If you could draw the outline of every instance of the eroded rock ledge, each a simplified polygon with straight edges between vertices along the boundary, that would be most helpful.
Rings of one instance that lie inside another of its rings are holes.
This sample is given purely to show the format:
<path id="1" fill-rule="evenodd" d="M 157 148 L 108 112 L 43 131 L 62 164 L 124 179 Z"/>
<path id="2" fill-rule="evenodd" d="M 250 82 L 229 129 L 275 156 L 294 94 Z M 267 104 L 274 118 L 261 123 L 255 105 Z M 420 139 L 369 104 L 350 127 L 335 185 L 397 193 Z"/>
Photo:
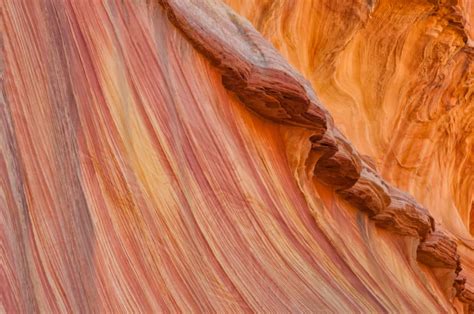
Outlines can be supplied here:
<path id="1" fill-rule="evenodd" d="M 309 138 L 312 143 L 312 154 L 318 157 L 314 172 L 316 178 L 336 191 L 343 199 L 356 208 L 365 212 L 381 227 L 401 235 L 416 237 L 420 240 L 417 252 L 417 260 L 430 267 L 451 269 L 456 275 L 453 285 L 456 295 L 461 302 L 468 304 L 470 310 L 474 308 L 474 291 L 470 287 L 462 273 L 462 259 L 458 254 L 456 240 L 440 225 L 436 223 L 427 210 L 408 194 L 392 186 L 381 178 L 374 167 L 363 157 L 334 125 L 332 117 L 317 98 L 309 82 L 293 69 L 285 60 L 247 21 L 235 14 L 219 1 L 193 0 L 187 1 L 159 0 L 171 21 L 199 51 L 209 58 L 222 74 L 223 85 L 232 92 L 250 109 L 256 113 L 275 122 L 299 126 L 314 131 L 314 135 Z"/>

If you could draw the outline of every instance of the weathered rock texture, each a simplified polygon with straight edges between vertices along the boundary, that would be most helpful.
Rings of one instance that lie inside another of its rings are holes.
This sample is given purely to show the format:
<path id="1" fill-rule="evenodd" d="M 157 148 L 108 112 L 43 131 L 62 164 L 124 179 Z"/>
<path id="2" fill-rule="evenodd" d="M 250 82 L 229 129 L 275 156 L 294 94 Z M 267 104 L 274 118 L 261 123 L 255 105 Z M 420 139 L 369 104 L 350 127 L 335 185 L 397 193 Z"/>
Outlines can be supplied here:
<path id="1" fill-rule="evenodd" d="M 160 311 L 209 312 L 249 311 L 268 312 L 296 311 L 367 312 L 467 312 L 474 310 L 474 243 L 472 236 L 474 172 L 473 121 L 472 2 L 386 1 L 227 1 L 233 9 L 216 0 L 103 1 L 43 1 L 5 1 L 2 12 L 1 172 L 2 176 L 2 307 L 7 312 Z"/>

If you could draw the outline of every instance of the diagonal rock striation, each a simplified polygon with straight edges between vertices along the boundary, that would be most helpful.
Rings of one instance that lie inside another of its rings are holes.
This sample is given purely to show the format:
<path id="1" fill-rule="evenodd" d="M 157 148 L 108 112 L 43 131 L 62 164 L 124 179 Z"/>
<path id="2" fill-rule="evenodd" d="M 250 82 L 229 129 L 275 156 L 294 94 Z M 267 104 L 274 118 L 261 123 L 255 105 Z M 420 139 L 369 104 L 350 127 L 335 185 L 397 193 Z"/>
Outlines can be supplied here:
<path id="1" fill-rule="evenodd" d="M 7 0 L 2 3 L 0 53 L 0 235 L 1 263 L 0 313 L 159 312 L 261 312 L 265 313 L 326 311 L 331 313 L 436 312 L 470 312 L 474 311 L 474 240 L 463 230 L 474 222 L 472 156 L 473 70 L 471 1 L 315 0 L 213 0 L 101 1 Z"/>
<path id="2" fill-rule="evenodd" d="M 431 267 L 447 268 L 459 271 L 460 267 L 456 240 L 440 227 L 435 227 L 435 222 L 428 212 L 409 195 L 397 189 L 386 182 L 364 162 L 350 143 L 335 127 L 330 116 L 322 105 L 315 100 L 315 94 L 309 83 L 294 71 L 278 54 L 247 22 L 236 18 L 229 9 L 216 3 L 210 6 L 208 1 L 192 0 L 188 6 L 177 0 L 160 0 L 170 19 L 198 49 L 211 59 L 221 72 L 224 86 L 236 94 L 239 99 L 252 110 L 261 115 L 280 123 L 287 123 L 320 131 L 309 139 L 313 149 L 319 156 L 313 173 L 317 179 L 335 189 L 340 196 L 354 207 L 369 214 L 379 226 L 400 234 L 417 237 L 421 240 L 417 250 L 417 260 Z M 462 25 L 462 17 L 456 15 L 452 5 L 438 4 L 437 14 L 448 14 L 450 23 L 462 33 L 464 42 L 468 41 Z M 451 285 L 459 290 L 458 296 L 461 301 L 467 303 L 469 308 L 474 307 L 471 297 L 472 291 L 461 288 L 457 278 Z M 231 16 L 229 21 L 223 23 L 224 31 L 218 32 L 207 23 L 223 16 Z M 310 117 L 306 112 L 318 112 L 317 117 L 303 122 L 301 116 Z M 277 116 L 283 107 L 288 116 Z M 261 62 L 251 63 L 252 55 Z M 287 71 L 287 75 L 280 75 L 279 71 Z M 282 84 L 282 77 L 287 85 Z M 249 71 L 242 71 L 243 67 Z"/>

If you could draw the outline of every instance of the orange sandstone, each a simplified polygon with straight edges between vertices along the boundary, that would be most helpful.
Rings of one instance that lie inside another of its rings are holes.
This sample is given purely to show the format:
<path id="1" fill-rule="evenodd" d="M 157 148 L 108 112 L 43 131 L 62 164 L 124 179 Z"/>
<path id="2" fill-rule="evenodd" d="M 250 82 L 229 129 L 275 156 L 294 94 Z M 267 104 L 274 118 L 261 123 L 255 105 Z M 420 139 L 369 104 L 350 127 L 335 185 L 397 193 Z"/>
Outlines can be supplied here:
<path id="1" fill-rule="evenodd" d="M 306 1 L 227 1 L 231 8 L 216 0 L 102 1 L 6 1 L 2 2 L 1 122 L 0 126 L 2 195 L 0 199 L 2 258 L 1 310 L 5 312 L 303 312 L 474 312 L 473 167 L 473 88 L 472 7 L 470 1 Z"/>

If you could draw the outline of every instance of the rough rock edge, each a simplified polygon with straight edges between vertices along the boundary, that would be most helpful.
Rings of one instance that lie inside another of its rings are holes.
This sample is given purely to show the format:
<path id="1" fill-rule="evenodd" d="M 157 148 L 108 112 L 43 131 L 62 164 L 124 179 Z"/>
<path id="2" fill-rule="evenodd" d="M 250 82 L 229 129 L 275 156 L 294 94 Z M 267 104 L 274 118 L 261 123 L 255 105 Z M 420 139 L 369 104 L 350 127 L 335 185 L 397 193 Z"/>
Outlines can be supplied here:
<path id="1" fill-rule="evenodd" d="M 417 251 L 417 260 L 427 266 L 454 269 L 456 276 L 453 285 L 459 300 L 474 309 L 474 291 L 466 288 L 466 279 L 460 274 L 462 269 L 456 241 L 448 232 L 435 225 L 434 220 L 422 206 L 410 195 L 397 189 L 386 182 L 380 177 L 372 166 L 368 165 L 352 145 L 334 125 L 332 117 L 317 98 L 309 82 L 301 76 L 249 22 L 236 14 L 223 3 L 212 0 L 191 0 L 187 1 L 171 0 L 158 0 L 172 22 L 196 48 L 218 68 L 222 75 L 222 81 L 225 88 L 236 94 L 240 101 L 257 114 L 276 122 L 298 126 L 313 130 L 315 134 L 310 138 L 313 152 L 320 156 L 314 170 L 316 178 L 334 189 L 343 199 L 356 208 L 367 212 L 377 225 L 402 235 L 418 237 L 420 241 Z"/>
<path id="2" fill-rule="evenodd" d="M 254 29 L 252 25 L 223 4 L 217 1 L 205 1 L 199 0 L 179 1 L 157 0 L 165 10 L 171 22 L 181 30 L 194 47 L 204 55 L 220 70 L 224 87 L 235 93 L 240 100 L 253 111 L 262 116 L 277 122 L 295 125 L 313 129 L 321 136 L 325 133 L 330 116 L 328 112 L 319 102 L 309 82 L 290 66 L 268 41 L 264 40 L 260 33 Z"/>
<path id="3" fill-rule="evenodd" d="M 434 5 L 433 14 L 436 14 L 441 17 L 445 18 L 449 25 L 451 27 L 461 36 L 466 48 L 468 47 L 472 47 L 468 32 L 466 30 L 466 25 L 467 21 L 463 11 L 461 9 L 460 0 L 427 0 Z"/>

